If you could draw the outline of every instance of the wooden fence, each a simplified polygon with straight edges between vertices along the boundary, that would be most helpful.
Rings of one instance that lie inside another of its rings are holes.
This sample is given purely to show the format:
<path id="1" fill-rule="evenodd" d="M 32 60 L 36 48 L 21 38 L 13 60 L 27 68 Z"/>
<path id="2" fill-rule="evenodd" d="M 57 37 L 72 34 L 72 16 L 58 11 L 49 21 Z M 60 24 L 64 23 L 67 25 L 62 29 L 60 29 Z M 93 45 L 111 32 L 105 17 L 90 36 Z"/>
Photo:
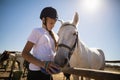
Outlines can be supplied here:
<path id="1" fill-rule="evenodd" d="M 22 75 L 22 71 L 18 70 L 14 71 L 15 64 L 16 60 L 16 57 L 14 57 L 12 61 L 12 63 L 11 68 L 9 72 L 9 76 L 7 77 L 0 77 L 0 80 L 20 80 Z M 6 70 L 5 71 L 6 73 Z"/>
<path id="2" fill-rule="evenodd" d="M 75 75 L 87 77 L 98 80 L 120 80 L 120 73 L 115 72 L 111 72 L 98 70 L 89 69 L 79 68 L 66 68 L 62 70 L 63 72 L 71 74 L 75 74 Z"/>
<path id="3" fill-rule="evenodd" d="M 120 80 L 120 72 L 112 72 L 108 71 L 96 70 L 92 69 L 78 68 L 66 68 L 62 70 L 62 71 L 66 73 L 73 74 L 80 76 L 82 76 L 94 79 L 99 80 Z M 120 63 L 120 60 L 115 60 L 113 61 L 105 61 L 105 63 Z"/>
<path id="4" fill-rule="evenodd" d="M 120 60 L 114 60 L 110 61 L 106 60 L 105 63 L 120 63 Z"/>
<path id="5" fill-rule="evenodd" d="M 91 69 L 77 68 L 66 68 L 62 70 L 63 72 L 71 74 L 75 74 L 75 75 L 87 77 L 98 80 L 120 80 L 120 72 L 113 72 L 107 71 L 97 70 Z M 107 63 L 120 63 L 120 60 L 116 60 L 118 61 L 104 61 Z M 13 69 L 11 67 L 11 71 L 12 73 L 11 72 L 9 78 L 11 78 L 11 75 L 13 73 Z M 13 63 L 14 65 L 14 60 Z"/>

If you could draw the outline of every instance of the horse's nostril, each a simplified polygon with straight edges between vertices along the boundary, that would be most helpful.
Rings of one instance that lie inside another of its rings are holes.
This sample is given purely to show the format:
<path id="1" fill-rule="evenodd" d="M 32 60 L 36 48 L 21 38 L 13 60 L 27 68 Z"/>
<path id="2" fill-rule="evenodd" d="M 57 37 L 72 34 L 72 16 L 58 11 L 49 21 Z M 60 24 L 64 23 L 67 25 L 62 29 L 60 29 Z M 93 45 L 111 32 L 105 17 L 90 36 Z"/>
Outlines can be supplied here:
<path id="1" fill-rule="evenodd" d="M 68 62 L 67 57 L 64 61 L 64 64 L 67 64 L 67 60 Z"/>

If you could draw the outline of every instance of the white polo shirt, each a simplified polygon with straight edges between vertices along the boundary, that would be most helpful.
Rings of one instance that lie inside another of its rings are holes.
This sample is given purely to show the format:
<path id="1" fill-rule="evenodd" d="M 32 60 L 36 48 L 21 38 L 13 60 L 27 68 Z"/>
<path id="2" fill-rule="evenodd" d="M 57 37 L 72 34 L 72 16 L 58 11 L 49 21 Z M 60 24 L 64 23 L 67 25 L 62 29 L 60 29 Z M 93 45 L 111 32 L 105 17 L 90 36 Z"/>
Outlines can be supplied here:
<path id="1" fill-rule="evenodd" d="M 28 41 L 29 41 L 35 44 L 33 47 L 33 50 L 32 55 L 38 59 L 42 61 L 53 61 L 54 60 L 55 52 L 55 44 L 53 39 L 47 30 L 43 28 L 37 28 L 33 29 L 33 30 L 29 37 L 28 36 Z M 31 63 L 30 62 L 29 69 L 32 70 L 40 70 L 40 67 L 37 66 Z M 58 36 L 54 33 L 54 35 L 56 39 L 57 40 L 58 40 Z"/>

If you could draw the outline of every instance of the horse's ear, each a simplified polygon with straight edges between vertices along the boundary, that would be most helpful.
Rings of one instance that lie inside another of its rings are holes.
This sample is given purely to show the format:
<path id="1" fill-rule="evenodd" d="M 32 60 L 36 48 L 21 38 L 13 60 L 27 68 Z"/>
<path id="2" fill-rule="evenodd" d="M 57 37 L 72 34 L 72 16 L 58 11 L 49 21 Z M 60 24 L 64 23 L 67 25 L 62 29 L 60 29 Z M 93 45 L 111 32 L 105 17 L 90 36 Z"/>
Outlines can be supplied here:
<path id="1" fill-rule="evenodd" d="M 78 24 L 79 18 L 78 13 L 76 11 L 74 17 L 72 24 L 76 26 Z"/>

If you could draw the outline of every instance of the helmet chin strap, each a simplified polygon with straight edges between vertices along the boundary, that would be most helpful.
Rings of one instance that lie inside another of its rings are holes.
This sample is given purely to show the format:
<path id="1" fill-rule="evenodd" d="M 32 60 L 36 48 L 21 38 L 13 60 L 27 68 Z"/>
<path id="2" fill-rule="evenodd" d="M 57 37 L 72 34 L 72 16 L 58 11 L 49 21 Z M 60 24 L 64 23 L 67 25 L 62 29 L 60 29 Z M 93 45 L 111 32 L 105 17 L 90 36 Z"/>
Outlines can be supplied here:
<path id="1" fill-rule="evenodd" d="M 45 18 L 45 19 L 43 23 L 44 24 L 47 31 L 49 31 L 47 26 L 46 17 Z"/>

